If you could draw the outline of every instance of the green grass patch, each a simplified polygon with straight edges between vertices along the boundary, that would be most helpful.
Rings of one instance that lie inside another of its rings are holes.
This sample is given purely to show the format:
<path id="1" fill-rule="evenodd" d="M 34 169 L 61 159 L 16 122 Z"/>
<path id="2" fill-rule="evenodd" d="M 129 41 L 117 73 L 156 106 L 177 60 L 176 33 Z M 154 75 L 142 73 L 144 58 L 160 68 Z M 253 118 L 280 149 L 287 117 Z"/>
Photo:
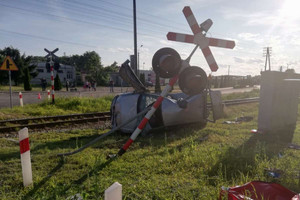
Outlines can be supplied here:
<path id="1" fill-rule="evenodd" d="M 226 100 L 241 99 L 248 98 L 259 97 L 260 90 L 258 89 L 253 89 L 252 91 L 239 93 L 234 93 L 222 95 L 222 100 Z"/>
<path id="2" fill-rule="evenodd" d="M 106 156 L 112 153 L 117 153 L 119 149 L 126 141 L 130 135 L 117 133 L 106 138 L 89 148 L 78 154 L 73 155 L 62 160 L 56 156 L 57 153 L 73 151 L 105 132 L 91 129 L 82 131 L 71 130 L 66 132 L 30 133 L 30 139 L 34 185 L 23 188 L 18 144 L 0 137 L 0 199 L 65 199 L 70 196 L 79 193 L 86 199 L 103 199 L 105 189 L 117 181 L 123 185 L 123 199 L 188 199 L 217 199 L 221 186 L 232 186 L 245 183 L 252 180 L 271 181 L 277 182 L 296 192 L 300 192 L 300 182 L 296 176 L 299 170 L 300 160 L 299 151 L 286 148 L 284 140 L 277 140 L 271 134 L 271 142 L 267 136 L 250 134 L 250 130 L 257 127 L 257 118 L 258 104 L 236 106 L 228 107 L 226 111 L 227 117 L 214 124 L 209 122 L 205 128 L 200 129 L 195 126 L 177 128 L 169 131 L 155 132 L 144 137 L 140 136 L 123 156 L 112 161 L 107 161 Z M 230 125 L 222 124 L 223 120 L 229 120 L 246 113 L 254 117 L 254 121 Z M 279 168 L 285 172 L 280 179 L 273 179 L 264 173 L 264 168 Z M 300 144 L 300 123 L 298 122 L 292 142 Z M 280 134 L 285 136 L 285 132 Z M 279 157 L 279 153 L 284 156 Z"/>
<path id="3" fill-rule="evenodd" d="M 24 87 L 23 84 L 18 85 L 20 86 L 12 86 L 12 91 L 17 92 L 21 92 L 19 91 L 23 92 L 24 91 Z M 32 91 L 42 91 L 42 90 L 41 86 L 32 85 Z M 8 86 L 0 85 L 0 91 L 9 91 L 9 84 Z M 46 90 L 48 89 L 51 90 L 51 86 L 49 86 Z"/>
<path id="4" fill-rule="evenodd" d="M 15 118 L 41 116 L 65 115 L 66 114 L 79 113 L 100 112 L 109 111 L 111 103 L 113 96 L 108 96 L 99 98 L 94 98 L 80 97 L 56 98 L 54 106 L 50 102 L 46 100 L 41 103 L 37 104 L 28 104 L 23 107 L 17 106 L 13 107 L 13 109 L 7 108 L 0 109 L 0 120 L 11 118 Z"/>

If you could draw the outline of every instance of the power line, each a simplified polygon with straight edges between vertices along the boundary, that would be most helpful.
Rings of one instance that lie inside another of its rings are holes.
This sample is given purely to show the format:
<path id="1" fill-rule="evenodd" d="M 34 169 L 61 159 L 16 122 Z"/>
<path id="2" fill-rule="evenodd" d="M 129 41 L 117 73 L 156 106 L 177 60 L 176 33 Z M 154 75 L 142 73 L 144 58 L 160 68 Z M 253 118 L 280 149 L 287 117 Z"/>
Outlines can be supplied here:
<path id="1" fill-rule="evenodd" d="M 124 17 L 127 17 L 131 19 L 132 17 L 133 16 L 122 13 L 116 12 L 112 10 L 106 9 L 102 7 L 89 4 L 83 3 L 77 1 L 71 0 L 73 1 L 68 0 L 64 0 L 64 1 L 68 1 L 76 4 L 82 5 L 86 7 L 90 7 L 94 9 L 99 9 L 109 13 L 114 13 L 116 15 Z M 186 29 L 183 29 L 176 27 L 165 24 L 159 23 L 157 21 L 153 21 L 143 18 L 137 17 L 137 19 L 145 23 L 146 23 L 157 26 L 165 28 L 166 27 L 174 28 L 178 30 L 179 29 L 184 30 Z"/>
<path id="2" fill-rule="evenodd" d="M 73 7 L 77 5 L 73 5 L 68 3 L 69 2 L 65 2 L 63 3 L 67 3 L 67 8 L 68 7 L 67 11 L 76 14 L 77 16 L 80 15 L 85 16 L 89 17 L 93 19 L 96 19 L 95 16 L 99 16 L 99 17 L 109 21 L 111 21 L 115 24 L 117 23 L 123 25 L 125 24 L 123 23 L 127 23 L 128 25 L 132 25 L 132 20 L 128 21 L 130 20 L 126 18 L 127 19 L 123 18 L 127 21 L 120 21 L 120 18 L 118 17 L 114 19 L 113 18 L 117 16 L 109 16 L 108 18 L 108 15 L 101 15 L 101 13 L 97 12 L 94 10 L 88 9 L 88 13 L 87 10 L 83 10 L 82 8 L 75 7 Z M 158 33 L 160 34 L 165 32 L 153 29 L 149 29 L 142 27 L 141 29 L 148 32 Z M 75 11 L 74 11 L 69 8 L 71 5 L 72 9 L 75 9 L 79 11 L 79 13 Z M 96 14 L 90 14 L 91 11 L 95 13 Z M 40 3 L 41 0 L 34 0 L 37 1 Z M 58 8 L 56 7 L 50 6 L 52 7 L 50 8 Z M 36 6 L 38 5 L 34 4 L 32 5 L 36 5 Z M 83 14 L 84 12 L 84 15 Z"/>
<path id="3" fill-rule="evenodd" d="M 100 1 L 114 6 L 117 7 L 124 9 L 128 9 L 132 11 L 132 8 L 130 7 L 123 6 L 116 4 L 103 0 L 93 0 L 91 1 L 98 2 Z M 161 20 L 162 18 L 151 14 L 144 11 L 141 11 L 137 10 L 137 13 L 143 14 L 149 16 L 153 18 L 156 18 Z M 163 20 L 168 21 L 174 24 L 174 23 L 179 25 L 181 26 L 185 26 L 186 24 L 175 22 L 177 21 L 170 20 L 165 18 L 165 19 Z"/>
<path id="4" fill-rule="evenodd" d="M 117 27 L 110 26 L 103 24 L 95 23 L 87 21 L 76 19 L 68 17 L 51 14 L 37 11 L 35 10 L 31 10 L 23 8 L 20 8 L 8 5 L 2 4 L 0 2 L 0 5 L 11 9 L 14 9 L 28 12 L 29 13 L 32 15 L 36 15 L 35 14 L 39 15 L 43 15 L 57 18 L 64 19 L 66 19 L 64 20 L 55 19 L 51 18 L 53 20 L 65 22 L 70 23 L 70 21 L 72 21 L 79 23 L 87 24 L 97 26 L 103 28 L 103 27 L 105 28 L 117 30 L 125 32 L 132 33 L 132 31 L 121 28 L 117 28 Z M 155 35 L 152 35 L 148 33 L 147 34 L 145 33 L 139 32 L 139 35 L 147 36 L 151 37 L 155 37 Z M 25 14 L 21 12 L 20 12 L 18 13 Z M 66 20 L 70 20 L 68 21 L 64 21 Z"/>
<path id="5" fill-rule="evenodd" d="M 37 39 L 52 41 L 62 43 L 70 44 L 79 46 L 83 46 L 87 47 L 98 48 L 95 46 L 79 43 L 66 41 L 54 39 L 45 37 L 39 36 L 28 34 L 17 32 L 1 29 L 0 28 L 0 32 L 8 33 L 10 34 L 14 34 L 22 36 L 29 37 Z"/>
<path id="6" fill-rule="evenodd" d="M 95 23 L 82 20 L 75 19 L 67 17 L 55 15 L 53 14 L 44 13 L 40 12 L 17 7 L 5 5 L 4 4 L 0 4 L 2 6 L 6 7 L 23 11 L 25 11 L 31 14 L 46 15 L 52 17 L 64 19 L 81 23 L 86 24 L 94 25 L 95 26 L 99 26 L 103 28 L 104 27 L 109 29 L 113 29 L 121 31 L 126 32 L 132 33 L 133 32 L 125 29 L 119 28 L 118 28 L 102 24 Z M 143 35 L 147 35 L 147 34 L 141 34 Z M 65 22 L 69 22 L 67 21 L 62 21 Z M 152 36 L 150 35 L 148 35 L 148 36 Z M 62 20 L 57 20 L 60 21 Z"/>

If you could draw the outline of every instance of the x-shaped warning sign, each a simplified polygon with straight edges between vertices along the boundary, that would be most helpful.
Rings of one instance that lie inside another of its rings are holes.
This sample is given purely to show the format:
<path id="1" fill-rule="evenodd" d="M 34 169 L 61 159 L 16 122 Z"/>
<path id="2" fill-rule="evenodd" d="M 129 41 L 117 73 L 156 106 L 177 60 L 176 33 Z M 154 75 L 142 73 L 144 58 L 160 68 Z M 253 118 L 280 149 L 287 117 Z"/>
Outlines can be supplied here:
<path id="1" fill-rule="evenodd" d="M 205 58 L 212 72 L 213 71 L 214 72 L 218 70 L 218 66 L 215 60 L 209 47 L 210 46 L 228 48 L 232 49 L 236 46 L 234 41 L 226 40 L 215 38 L 210 38 L 205 36 L 205 34 L 211 26 L 213 22 L 209 19 L 199 25 L 190 7 L 186 6 L 185 8 L 184 6 L 183 12 L 192 31 L 194 35 L 185 34 L 170 32 L 167 35 L 167 39 L 169 40 L 188 43 L 192 43 L 198 45 L 202 51 Z"/>

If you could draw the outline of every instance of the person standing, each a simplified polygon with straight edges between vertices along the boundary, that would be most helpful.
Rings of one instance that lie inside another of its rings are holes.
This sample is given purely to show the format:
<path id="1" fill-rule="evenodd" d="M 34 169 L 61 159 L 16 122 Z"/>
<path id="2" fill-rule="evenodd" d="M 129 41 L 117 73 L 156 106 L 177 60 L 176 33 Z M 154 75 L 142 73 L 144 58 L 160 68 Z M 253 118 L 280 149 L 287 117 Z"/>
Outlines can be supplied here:
<path id="1" fill-rule="evenodd" d="M 66 83 L 66 91 L 68 91 L 69 87 L 69 82 L 67 78 Z"/>
<path id="2" fill-rule="evenodd" d="M 112 80 L 110 80 L 110 85 L 109 83 L 110 87 L 110 92 L 114 92 L 114 81 Z"/>

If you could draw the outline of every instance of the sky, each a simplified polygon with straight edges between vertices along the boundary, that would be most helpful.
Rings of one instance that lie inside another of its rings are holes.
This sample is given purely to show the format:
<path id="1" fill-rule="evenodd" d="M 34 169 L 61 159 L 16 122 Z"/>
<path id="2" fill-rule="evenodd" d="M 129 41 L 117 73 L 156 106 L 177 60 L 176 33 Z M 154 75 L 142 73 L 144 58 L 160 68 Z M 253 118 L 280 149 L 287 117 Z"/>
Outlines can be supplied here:
<path id="1" fill-rule="evenodd" d="M 188 34 L 193 34 L 182 12 L 183 6 L 190 6 L 199 24 L 209 18 L 214 22 L 207 34 L 207 37 L 235 40 L 236 45 L 234 49 L 211 47 L 212 52 L 219 66 L 219 70 L 212 75 L 223 75 L 228 73 L 228 68 L 231 75 L 259 75 L 264 68 L 266 59 L 263 55 L 263 47 L 272 47 L 271 62 L 271 69 L 278 71 L 281 65 L 283 69 L 292 68 L 300 74 L 300 25 L 299 0 L 192 0 L 136 0 L 137 16 L 137 40 L 139 56 L 140 69 L 151 69 L 152 57 L 157 50 L 164 47 L 174 48 L 180 54 L 182 59 L 186 59 L 196 45 L 177 42 L 167 40 L 166 35 L 169 31 Z M 133 0 L 127 0 L 0 0 L 0 49 L 11 45 L 27 55 L 33 55 L 42 56 L 46 55 L 44 48 L 51 50 L 59 47 L 58 56 L 67 55 L 82 54 L 87 51 L 95 51 L 100 55 L 103 66 L 111 65 L 114 61 L 121 65 L 134 51 L 133 26 Z M 192 57 L 190 64 L 204 69 L 207 74 L 211 72 L 200 49 L 198 49 Z"/>

